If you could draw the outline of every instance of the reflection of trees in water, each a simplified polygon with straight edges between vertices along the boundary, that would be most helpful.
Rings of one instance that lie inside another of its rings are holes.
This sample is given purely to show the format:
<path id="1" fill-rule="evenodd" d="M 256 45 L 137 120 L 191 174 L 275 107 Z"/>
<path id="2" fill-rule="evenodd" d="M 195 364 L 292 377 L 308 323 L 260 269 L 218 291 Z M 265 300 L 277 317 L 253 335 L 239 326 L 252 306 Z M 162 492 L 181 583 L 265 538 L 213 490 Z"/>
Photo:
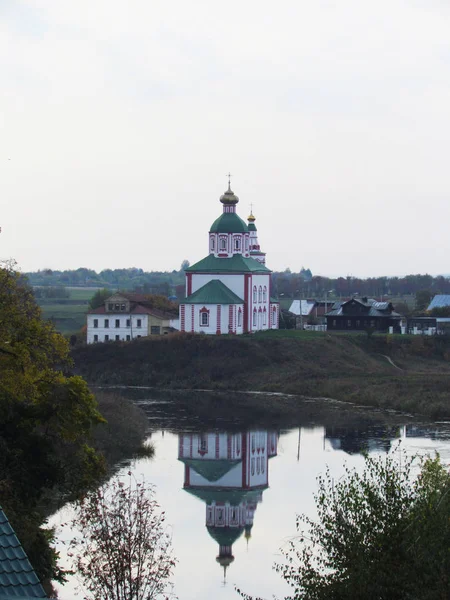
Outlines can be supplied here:
<path id="1" fill-rule="evenodd" d="M 325 436 L 330 442 L 334 450 L 342 450 L 348 454 L 365 453 L 373 451 L 380 451 L 389 452 L 393 440 L 401 438 L 401 426 L 386 426 L 372 427 L 369 429 L 349 428 L 340 426 L 328 426 L 325 431 Z"/>

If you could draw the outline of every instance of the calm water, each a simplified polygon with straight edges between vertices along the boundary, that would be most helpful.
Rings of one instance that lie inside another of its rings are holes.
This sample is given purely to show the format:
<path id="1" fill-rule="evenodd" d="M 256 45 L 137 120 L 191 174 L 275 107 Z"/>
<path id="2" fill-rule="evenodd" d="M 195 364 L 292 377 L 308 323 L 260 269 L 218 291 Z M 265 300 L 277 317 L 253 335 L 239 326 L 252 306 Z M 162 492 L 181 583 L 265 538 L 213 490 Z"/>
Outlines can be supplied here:
<path id="1" fill-rule="evenodd" d="M 345 464 L 359 469 L 363 463 L 362 451 L 385 453 L 398 447 L 398 441 L 408 453 L 440 453 L 445 462 L 450 463 L 450 423 L 426 423 L 411 418 L 370 411 L 327 401 L 304 401 L 304 410 L 290 425 L 273 418 L 274 426 L 251 414 L 228 415 L 226 408 L 227 396 L 214 397 L 210 407 L 199 397 L 198 413 L 192 406 L 175 407 L 173 396 L 141 389 L 122 392 L 133 396 L 145 410 L 149 419 L 149 438 L 155 446 L 155 458 L 138 460 L 123 466 L 120 472 L 125 473 L 131 469 L 137 478 L 143 477 L 157 486 L 157 497 L 172 528 L 174 552 L 178 560 L 174 578 L 175 594 L 182 600 L 237 599 L 236 586 L 251 594 L 269 598 L 287 595 L 290 589 L 273 570 L 273 564 L 280 559 L 279 551 L 295 533 L 295 518 L 298 513 L 315 514 L 313 494 L 316 490 L 316 477 L 329 466 L 334 477 L 340 478 Z M 77 582 L 73 577 L 59 592 L 60 599 L 65 600 L 83 596 L 76 588 Z M 70 516 L 70 507 L 53 516 L 52 523 L 57 526 Z M 58 547 L 64 563 L 66 534 L 61 530 Z"/>

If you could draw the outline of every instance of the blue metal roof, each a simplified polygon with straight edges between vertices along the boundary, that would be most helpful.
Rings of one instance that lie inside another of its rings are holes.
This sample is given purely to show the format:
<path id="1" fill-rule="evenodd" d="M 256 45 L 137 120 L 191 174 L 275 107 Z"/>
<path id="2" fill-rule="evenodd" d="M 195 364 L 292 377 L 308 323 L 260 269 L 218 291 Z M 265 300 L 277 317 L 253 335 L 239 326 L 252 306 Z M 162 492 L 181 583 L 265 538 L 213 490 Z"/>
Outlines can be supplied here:
<path id="1" fill-rule="evenodd" d="M 443 294 L 434 296 L 430 304 L 429 305 L 427 310 L 432 310 L 433 308 L 437 308 L 446 307 L 450 306 L 450 295 L 446 295 Z"/>
<path id="2" fill-rule="evenodd" d="M 45 593 L 30 562 L 14 531 L 1 507 L 0 508 L 0 599 L 13 598 L 16 600 L 19 598 L 47 598 Z"/>

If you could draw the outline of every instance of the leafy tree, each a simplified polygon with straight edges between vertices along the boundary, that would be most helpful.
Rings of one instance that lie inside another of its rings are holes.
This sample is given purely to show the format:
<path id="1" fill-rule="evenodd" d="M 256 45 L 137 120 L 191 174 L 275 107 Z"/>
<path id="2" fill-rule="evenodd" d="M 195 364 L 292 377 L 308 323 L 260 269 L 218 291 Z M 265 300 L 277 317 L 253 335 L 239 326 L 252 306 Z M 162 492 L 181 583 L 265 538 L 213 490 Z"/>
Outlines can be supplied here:
<path id="1" fill-rule="evenodd" d="M 422 311 L 426 309 L 430 302 L 432 297 L 432 293 L 428 290 L 418 290 L 415 295 L 416 295 L 416 309 L 420 311 Z"/>
<path id="2" fill-rule="evenodd" d="M 103 306 L 107 298 L 109 298 L 113 293 L 111 289 L 104 288 L 96 291 L 92 297 L 89 302 L 89 306 L 90 310 L 92 310 Z"/>
<path id="3" fill-rule="evenodd" d="M 165 516 L 154 498 L 154 488 L 135 481 L 129 472 L 129 480 L 127 485 L 117 477 L 111 483 L 91 492 L 80 502 L 73 526 L 81 530 L 80 536 L 71 542 L 75 565 L 83 580 L 89 596 L 92 600 L 153 600 L 163 596 L 168 586 L 175 564 L 171 548 L 171 537 L 165 526 Z"/>
<path id="4" fill-rule="evenodd" d="M 5 264 L 0 271 L 0 500 L 40 577 L 57 578 L 62 574 L 57 570 L 56 557 L 48 545 L 53 534 L 41 527 L 45 520 L 45 506 L 50 491 L 64 497 L 70 497 L 95 480 L 102 472 L 102 461 L 88 444 L 88 435 L 92 426 L 103 421 L 94 398 L 83 379 L 65 374 L 70 365 L 68 344 L 54 329 L 50 322 L 42 320 L 31 289 L 23 285 L 14 264 Z"/>
<path id="5" fill-rule="evenodd" d="M 290 600 L 306 599 L 311 600 L 411 600 L 416 599 L 441 600 L 450 598 L 450 476 L 438 457 L 423 461 L 418 479 L 412 480 L 413 459 L 403 459 L 403 463 L 394 461 L 391 457 L 367 458 L 362 474 L 348 468 L 344 476 L 336 482 L 329 471 L 318 478 L 319 490 L 315 497 L 318 516 L 317 522 L 305 515 L 297 517 L 298 537 L 294 538 L 282 552 L 287 561 L 274 567 L 294 590 Z M 241 592 L 244 598 L 251 598 Z"/>

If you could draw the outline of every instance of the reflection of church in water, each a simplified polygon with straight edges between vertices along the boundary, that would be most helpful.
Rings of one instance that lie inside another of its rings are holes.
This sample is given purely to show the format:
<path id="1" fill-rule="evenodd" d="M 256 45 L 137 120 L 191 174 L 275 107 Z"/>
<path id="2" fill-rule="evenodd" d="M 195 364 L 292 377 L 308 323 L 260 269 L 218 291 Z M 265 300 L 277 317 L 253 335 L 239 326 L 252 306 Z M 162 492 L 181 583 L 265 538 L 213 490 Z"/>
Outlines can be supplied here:
<path id="1" fill-rule="evenodd" d="M 219 554 L 215 560 L 226 569 L 234 560 L 232 545 L 244 534 L 248 541 L 251 536 L 255 511 L 264 491 L 268 486 L 268 459 L 277 455 L 277 436 L 276 432 L 258 431 L 250 431 L 242 433 L 200 433 L 179 435 L 179 460 L 185 464 L 184 489 L 206 503 L 206 526 L 210 535 L 219 545 Z"/>

